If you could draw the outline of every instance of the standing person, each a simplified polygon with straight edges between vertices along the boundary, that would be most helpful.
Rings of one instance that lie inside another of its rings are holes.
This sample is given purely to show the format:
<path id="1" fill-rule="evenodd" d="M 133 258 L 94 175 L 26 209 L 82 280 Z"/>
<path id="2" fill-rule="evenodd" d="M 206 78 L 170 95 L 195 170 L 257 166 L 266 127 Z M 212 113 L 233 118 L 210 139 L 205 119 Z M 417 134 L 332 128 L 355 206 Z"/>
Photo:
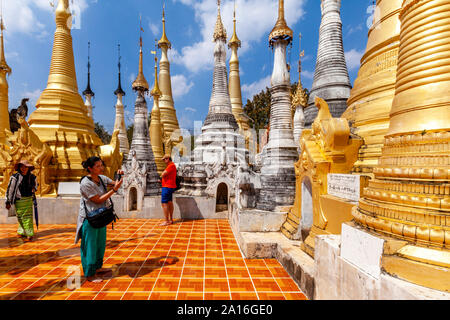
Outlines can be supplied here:
<path id="1" fill-rule="evenodd" d="M 81 239 L 80 252 L 81 250 L 81 260 L 84 274 L 88 281 L 95 282 L 101 282 L 102 278 L 100 277 L 106 244 L 106 226 L 102 228 L 93 228 L 86 218 L 86 213 L 108 206 L 107 200 L 115 193 L 116 193 L 122 184 L 123 180 L 114 181 L 103 175 L 104 169 L 103 161 L 99 157 L 93 156 L 82 163 L 83 167 L 87 170 L 88 175 L 82 178 L 80 182 L 80 192 L 81 196 L 79 214 L 77 225 L 75 244 Z M 124 174 L 121 170 L 118 174 Z M 108 192 L 108 187 L 112 187 Z"/>
<path id="2" fill-rule="evenodd" d="M 17 173 L 13 174 L 10 178 L 6 194 L 6 207 L 9 211 L 12 205 L 15 205 L 16 213 L 19 224 L 17 234 L 22 238 L 26 238 L 27 241 L 32 241 L 34 236 L 33 213 L 33 195 L 37 187 L 36 180 L 36 176 L 31 173 L 35 168 L 26 160 L 22 160 L 14 166 Z"/>
<path id="3" fill-rule="evenodd" d="M 171 156 L 166 154 L 162 159 L 166 163 L 166 168 L 163 172 L 161 176 L 162 188 L 161 202 L 165 217 L 165 222 L 160 225 L 165 226 L 173 224 L 173 213 L 174 209 L 173 202 L 173 196 L 172 196 L 176 189 L 176 182 L 177 170 L 175 165 L 172 161 Z"/>

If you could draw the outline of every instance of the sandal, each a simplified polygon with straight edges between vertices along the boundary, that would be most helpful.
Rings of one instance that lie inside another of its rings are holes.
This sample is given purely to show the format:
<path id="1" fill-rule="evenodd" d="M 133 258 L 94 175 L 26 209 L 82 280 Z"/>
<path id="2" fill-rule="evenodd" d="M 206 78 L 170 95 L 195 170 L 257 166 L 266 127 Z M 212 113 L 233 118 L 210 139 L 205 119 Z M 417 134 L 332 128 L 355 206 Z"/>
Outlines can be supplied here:
<path id="1" fill-rule="evenodd" d="M 104 280 L 101 278 L 100 278 L 88 277 L 86 280 L 93 283 L 100 283 Z"/>

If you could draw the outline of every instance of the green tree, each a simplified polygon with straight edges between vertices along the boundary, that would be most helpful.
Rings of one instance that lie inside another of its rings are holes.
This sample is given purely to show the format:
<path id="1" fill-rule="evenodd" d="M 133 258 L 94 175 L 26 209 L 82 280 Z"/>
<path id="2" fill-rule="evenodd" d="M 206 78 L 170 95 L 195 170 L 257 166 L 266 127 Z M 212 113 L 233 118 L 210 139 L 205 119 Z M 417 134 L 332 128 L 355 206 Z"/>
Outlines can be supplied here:
<path id="1" fill-rule="evenodd" d="M 101 140 L 102 140 L 103 144 L 109 144 L 111 140 L 112 136 L 112 135 L 107 132 L 103 125 L 101 125 L 98 121 L 97 123 L 96 121 L 94 130 L 95 132 Z"/>
<path id="2" fill-rule="evenodd" d="M 266 89 L 257 94 L 253 96 L 251 100 L 247 99 L 247 102 L 243 109 L 252 121 L 250 123 L 251 128 L 255 129 L 255 130 L 258 134 L 260 129 L 261 130 L 267 128 L 269 124 L 270 118 L 271 96 L 270 89 L 266 87 Z M 291 85 L 291 103 L 292 101 L 292 96 L 296 91 L 298 83 L 296 82 Z M 306 88 L 306 92 L 309 98 L 309 92 Z M 256 135 L 259 143 L 259 134 Z"/>
<path id="3" fill-rule="evenodd" d="M 250 126 L 258 133 L 260 129 L 263 129 L 267 127 L 269 123 L 270 116 L 271 96 L 269 88 L 266 87 L 266 89 L 257 94 L 253 96 L 251 100 L 247 99 L 247 103 L 245 105 L 243 109 L 252 121 L 250 122 Z"/>

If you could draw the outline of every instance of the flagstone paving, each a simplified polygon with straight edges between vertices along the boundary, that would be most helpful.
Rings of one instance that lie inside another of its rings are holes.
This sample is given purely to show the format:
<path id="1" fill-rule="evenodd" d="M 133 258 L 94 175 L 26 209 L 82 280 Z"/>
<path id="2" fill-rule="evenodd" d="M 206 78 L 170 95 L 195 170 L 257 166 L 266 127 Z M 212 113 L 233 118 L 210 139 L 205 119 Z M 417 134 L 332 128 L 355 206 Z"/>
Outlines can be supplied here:
<path id="1" fill-rule="evenodd" d="M 123 219 L 116 223 L 113 230 L 108 226 L 107 243 L 103 267 L 109 269 L 101 283 L 86 282 L 82 274 L 79 245 L 74 245 L 75 225 L 41 225 L 33 242 L 26 242 L 16 237 L 16 225 L 0 225 L 0 300 L 174 300 L 276 300 L 306 300 L 305 296 L 296 284 L 276 259 L 245 259 L 242 255 L 227 220 L 197 220 L 177 221 L 174 225 L 163 227 L 159 225 L 163 220 Z"/>

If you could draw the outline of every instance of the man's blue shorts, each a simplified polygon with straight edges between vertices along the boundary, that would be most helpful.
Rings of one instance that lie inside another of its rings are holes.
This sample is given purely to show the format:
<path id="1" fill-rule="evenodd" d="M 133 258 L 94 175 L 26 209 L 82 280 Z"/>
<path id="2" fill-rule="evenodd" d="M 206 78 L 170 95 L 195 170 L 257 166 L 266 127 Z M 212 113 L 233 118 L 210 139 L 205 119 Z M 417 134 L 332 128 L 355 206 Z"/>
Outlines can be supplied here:
<path id="1" fill-rule="evenodd" d="M 171 188 L 163 187 L 162 190 L 161 199 L 161 203 L 168 203 L 169 201 L 173 201 L 173 197 L 172 196 L 175 191 L 175 188 Z"/>

